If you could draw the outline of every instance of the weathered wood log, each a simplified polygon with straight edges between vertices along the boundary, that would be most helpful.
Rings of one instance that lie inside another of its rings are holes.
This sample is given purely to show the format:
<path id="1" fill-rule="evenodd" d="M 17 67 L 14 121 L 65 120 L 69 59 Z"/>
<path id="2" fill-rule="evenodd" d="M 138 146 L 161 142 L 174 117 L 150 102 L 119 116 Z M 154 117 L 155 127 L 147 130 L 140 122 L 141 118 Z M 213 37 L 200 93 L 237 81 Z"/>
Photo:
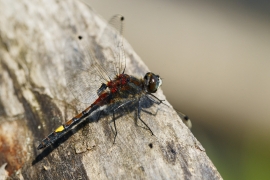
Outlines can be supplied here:
<path id="1" fill-rule="evenodd" d="M 108 115 L 102 115 L 90 118 L 60 139 L 54 144 L 43 150 L 37 150 L 37 146 L 43 138 L 61 124 L 89 105 L 78 103 L 70 93 L 66 85 L 62 61 L 65 52 L 64 45 L 67 39 L 80 33 L 88 33 L 96 46 L 95 51 L 101 53 L 108 59 L 110 54 L 106 54 L 107 49 L 113 48 L 114 43 L 110 42 L 104 44 L 99 41 L 100 33 L 107 23 L 99 17 L 87 6 L 79 1 L 69 0 L 64 1 L 50 0 L 0 0 L 0 115 L 0 177 L 4 177 L 7 170 L 10 178 L 37 179 L 208 179 L 222 179 L 215 167 L 205 153 L 204 149 L 180 119 L 173 109 L 164 105 L 154 105 L 148 109 L 153 112 L 158 109 L 156 115 L 150 115 L 146 113 L 142 117 L 154 133 L 154 137 L 138 122 L 137 127 L 135 122 L 136 112 L 131 112 L 117 119 L 118 134 L 115 145 L 113 142 L 114 133 L 110 126 L 112 117 Z M 129 45 L 124 42 L 125 56 L 127 63 L 126 72 L 141 77 L 149 70 L 144 64 Z M 165 98 L 160 89 L 157 94 L 160 99 Z"/>

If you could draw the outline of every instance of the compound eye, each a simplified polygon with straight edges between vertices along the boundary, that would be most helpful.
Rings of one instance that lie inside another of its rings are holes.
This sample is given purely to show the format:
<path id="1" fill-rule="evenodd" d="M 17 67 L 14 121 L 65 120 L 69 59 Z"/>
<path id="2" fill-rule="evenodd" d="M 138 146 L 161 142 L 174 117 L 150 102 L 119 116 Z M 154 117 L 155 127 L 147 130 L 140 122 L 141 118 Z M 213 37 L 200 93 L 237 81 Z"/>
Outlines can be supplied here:
<path id="1" fill-rule="evenodd" d="M 147 91 L 151 93 L 155 93 L 158 89 L 161 86 L 162 82 L 159 76 L 154 74 L 154 73 L 149 72 L 147 73 L 146 73 L 145 77 L 144 75 L 145 84 Z"/>

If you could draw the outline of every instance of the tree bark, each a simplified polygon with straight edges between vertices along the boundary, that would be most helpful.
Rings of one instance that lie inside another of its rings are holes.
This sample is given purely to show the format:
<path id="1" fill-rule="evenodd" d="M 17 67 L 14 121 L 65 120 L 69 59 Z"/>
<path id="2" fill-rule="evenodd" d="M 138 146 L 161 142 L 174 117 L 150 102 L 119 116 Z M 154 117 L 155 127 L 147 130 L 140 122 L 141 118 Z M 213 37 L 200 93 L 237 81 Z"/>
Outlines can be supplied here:
<path id="1" fill-rule="evenodd" d="M 32 179 L 208 179 L 222 179 L 220 175 L 206 154 L 204 149 L 191 132 L 183 123 L 172 108 L 161 104 L 148 108 L 152 112 L 158 112 L 154 115 L 145 113 L 141 116 L 154 133 L 153 137 L 139 122 L 134 121 L 137 112 L 130 112 L 116 120 L 118 133 L 115 144 L 113 144 L 114 133 L 111 128 L 112 116 L 100 114 L 95 117 L 87 118 L 84 122 L 68 133 L 54 144 L 43 150 L 36 150 L 41 140 L 57 127 L 91 104 L 78 103 L 70 93 L 66 85 L 62 61 L 65 51 L 65 43 L 70 36 L 75 36 L 81 33 L 87 33 L 90 37 L 89 41 L 96 44 L 96 51 L 101 52 L 107 59 L 110 54 L 106 54 L 106 50 L 114 45 L 112 42 L 102 43 L 97 40 L 101 31 L 107 23 L 81 1 L 67 0 L 63 1 L 55 0 L 0 0 L 0 110 L 0 177 L 4 177 L 7 171 L 9 178 Z M 141 77 L 149 70 L 128 44 L 124 40 L 125 57 L 127 62 L 126 73 Z M 156 95 L 161 99 L 165 98 L 160 89 Z"/>

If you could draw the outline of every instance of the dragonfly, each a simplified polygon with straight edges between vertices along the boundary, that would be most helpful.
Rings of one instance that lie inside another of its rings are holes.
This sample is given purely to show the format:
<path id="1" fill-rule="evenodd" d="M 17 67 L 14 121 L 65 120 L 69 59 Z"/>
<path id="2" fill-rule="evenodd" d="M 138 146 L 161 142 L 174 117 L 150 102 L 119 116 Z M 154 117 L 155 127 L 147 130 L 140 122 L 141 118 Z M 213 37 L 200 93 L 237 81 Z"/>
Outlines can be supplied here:
<path id="1" fill-rule="evenodd" d="M 124 16 L 120 15 L 114 15 L 110 20 L 100 36 L 101 38 L 112 42 L 116 45 L 112 52 L 114 59 L 106 59 L 102 61 L 95 56 L 85 36 L 78 36 L 75 41 L 71 40 L 65 48 L 67 49 L 65 55 L 64 61 L 65 71 L 65 78 L 67 82 L 67 85 L 74 96 L 81 102 L 92 104 L 77 115 L 58 127 L 45 138 L 44 138 L 36 149 L 42 149 L 49 146 L 64 135 L 79 123 L 95 112 L 100 110 L 104 107 L 111 112 L 114 131 L 114 144 L 117 136 L 116 117 L 117 112 L 128 106 L 136 107 L 137 115 L 137 119 L 139 119 L 150 132 L 153 136 L 154 133 L 141 117 L 141 111 L 143 111 L 144 103 L 146 101 L 159 105 L 165 102 L 154 95 L 162 84 L 162 80 L 159 75 L 157 75 L 152 72 L 147 72 L 142 79 L 125 73 L 126 69 L 126 60 L 123 45 L 123 39 L 122 35 Z"/>
<path id="2" fill-rule="evenodd" d="M 112 61 L 108 60 L 101 63 L 97 60 L 89 45 L 87 43 L 86 38 L 78 35 L 78 42 L 76 41 L 67 45 L 64 62 L 67 85 L 75 97 L 76 97 L 82 102 L 88 103 L 92 101 L 92 104 L 80 113 L 68 121 L 57 128 L 46 137 L 41 142 L 37 149 L 42 149 L 52 144 L 79 123 L 94 112 L 104 106 L 106 106 L 111 110 L 113 115 L 114 134 L 114 144 L 117 135 L 116 120 L 115 112 L 125 106 L 136 103 L 137 104 L 138 118 L 149 130 L 153 134 L 152 130 L 149 127 L 142 119 L 140 115 L 142 106 L 142 102 L 145 97 L 154 103 L 159 104 L 164 102 L 152 94 L 158 90 L 162 83 L 161 77 L 151 72 L 147 72 L 143 78 L 139 78 L 125 73 L 126 65 L 122 44 L 122 33 L 124 17 L 121 15 L 116 15 L 111 18 L 108 26 L 103 30 L 103 34 L 107 36 L 111 41 L 115 42 L 116 48 L 114 51 L 114 58 Z M 115 30 L 110 29 L 112 24 Z"/>

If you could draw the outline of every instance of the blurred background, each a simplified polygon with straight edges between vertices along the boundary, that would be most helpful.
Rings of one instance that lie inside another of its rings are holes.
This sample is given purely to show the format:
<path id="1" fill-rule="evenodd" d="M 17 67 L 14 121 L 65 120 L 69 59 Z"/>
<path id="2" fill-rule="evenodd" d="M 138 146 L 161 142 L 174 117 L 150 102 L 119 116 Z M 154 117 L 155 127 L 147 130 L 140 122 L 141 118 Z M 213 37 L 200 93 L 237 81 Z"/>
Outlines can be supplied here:
<path id="1" fill-rule="evenodd" d="M 192 132 L 205 148 L 208 155 L 213 162 L 224 179 L 270 179 L 270 65 L 270 1 L 257 0 L 197 1 L 189 1 L 171 0 L 167 1 L 157 0 L 138 0 L 134 1 L 118 0 L 84 0 L 99 14 L 108 20 L 113 15 L 119 13 L 126 17 L 124 35 L 138 54 L 151 70 L 163 77 L 163 84 L 162 88 L 169 102 L 178 110 L 186 114 L 191 118 L 193 125 Z"/>

